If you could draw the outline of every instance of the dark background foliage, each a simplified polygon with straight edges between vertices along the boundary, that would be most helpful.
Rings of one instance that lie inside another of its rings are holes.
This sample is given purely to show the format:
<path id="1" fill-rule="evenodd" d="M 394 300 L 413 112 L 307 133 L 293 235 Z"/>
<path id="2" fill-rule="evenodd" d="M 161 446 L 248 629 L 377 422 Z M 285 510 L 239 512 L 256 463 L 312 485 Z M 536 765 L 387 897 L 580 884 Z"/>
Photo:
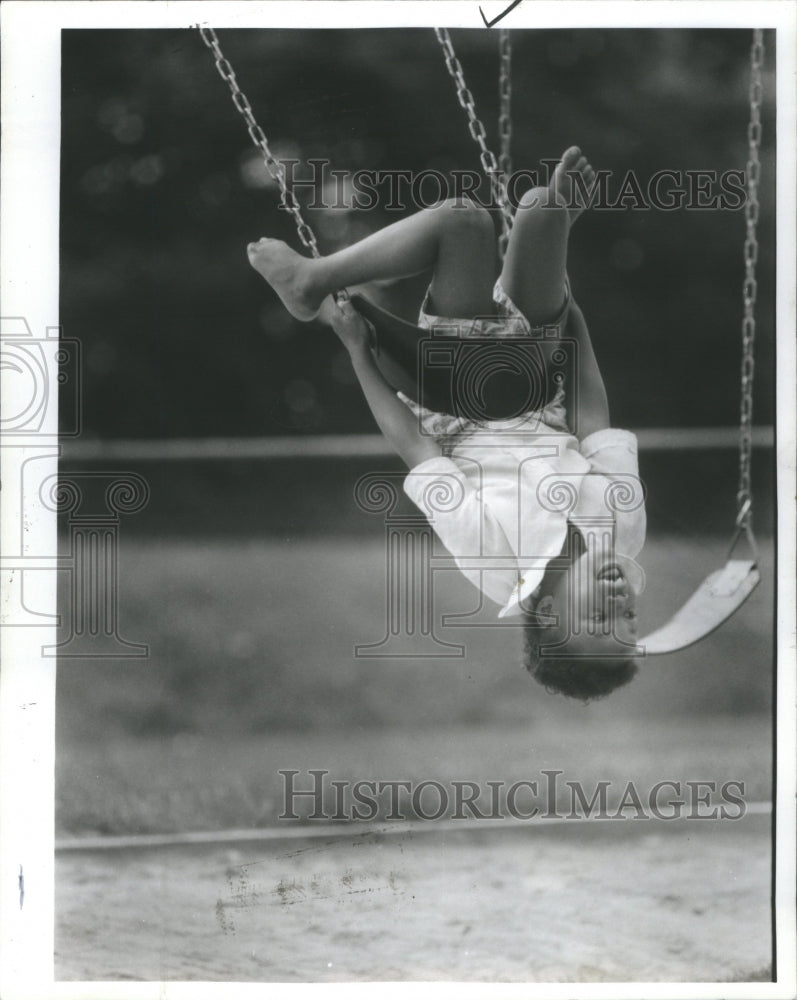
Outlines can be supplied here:
<path id="1" fill-rule="evenodd" d="M 374 429 L 344 354 L 328 330 L 295 323 L 245 260 L 245 243 L 264 234 L 297 239 L 201 39 L 193 31 L 64 31 L 63 36 L 61 319 L 66 336 L 80 338 L 84 349 L 84 429 L 89 437 L 155 437 L 368 431 Z M 731 425 L 737 420 L 744 219 L 742 211 L 627 209 L 586 213 L 572 241 L 571 279 L 591 326 L 617 423 L 629 427 Z M 518 30 L 513 32 L 514 159 L 516 168 L 532 168 L 576 141 L 599 168 L 612 170 L 614 191 L 629 169 L 645 184 L 658 171 L 745 169 L 749 32 L 726 30 Z M 220 32 L 220 41 L 278 157 L 326 157 L 337 170 L 478 169 L 477 154 L 431 29 L 387 30 L 261 30 Z M 756 422 L 773 420 L 774 314 L 774 76 L 770 50 L 765 88 Z M 497 33 L 461 30 L 452 35 L 494 149 L 497 145 Z M 326 253 L 398 217 L 379 208 L 369 212 L 307 210 Z M 411 281 L 384 292 L 386 304 L 408 317 L 416 312 L 424 282 Z"/>

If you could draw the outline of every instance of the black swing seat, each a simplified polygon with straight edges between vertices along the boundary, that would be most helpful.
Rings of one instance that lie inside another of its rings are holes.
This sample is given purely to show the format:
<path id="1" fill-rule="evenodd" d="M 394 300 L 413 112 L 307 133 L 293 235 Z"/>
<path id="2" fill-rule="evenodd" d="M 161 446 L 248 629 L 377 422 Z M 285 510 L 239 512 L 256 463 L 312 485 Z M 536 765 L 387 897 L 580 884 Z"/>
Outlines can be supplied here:
<path id="1" fill-rule="evenodd" d="M 350 296 L 351 305 L 378 331 L 384 331 L 397 337 L 410 337 L 419 338 L 428 335 L 427 331 L 398 317 L 377 305 L 360 293 L 355 293 Z"/>
<path id="2" fill-rule="evenodd" d="M 428 332 L 394 315 L 360 294 L 355 293 L 350 296 L 351 304 L 370 326 L 372 333 L 372 345 L 377 366 L 384 377 L 395 389 L 400 390 L 411 399 L 417 400 L 418 394 L 417 378 L 410 374 L 417 371 L 417 345 L 420 338 L 427 336 Z"/>
<path id="3" fill-rule="evenodd" d="M 350 295 L 350 303 L 372 328 L 375 362 L 387 381 L 410 398 L 434 411 L 449 413 L 467 419 L 508 419 L 539 409 L 552 399 L 562 377 L 558 372 L 549 371 L 535 341 L 525 338 L 509 338 L 500 344 L 492 340 L 487 351 L 481 338 L 462 338 L 455 334 L 421 328 L 390 313 L 359 293 Z"/>
<path id="4" fill-rule="evenodd" d="M 708 576 L 684 605 L 667 623 L 641 640 L 639 644 L 645 655 L 659 655 L 671 653 L 687 648 L 709 635 L 730 618 L 747 599 L 760 582 L 760 574 L 755 560 L 729 559 L 723 567 Z"/>

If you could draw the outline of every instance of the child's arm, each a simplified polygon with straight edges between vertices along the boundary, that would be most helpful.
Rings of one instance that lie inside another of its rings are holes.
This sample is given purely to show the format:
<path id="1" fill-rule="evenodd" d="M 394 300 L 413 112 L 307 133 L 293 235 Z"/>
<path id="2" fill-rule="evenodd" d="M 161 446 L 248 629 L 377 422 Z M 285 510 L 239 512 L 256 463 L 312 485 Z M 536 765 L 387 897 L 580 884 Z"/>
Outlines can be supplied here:
<path id="1" fill-rule="evenodd" d="M 596 431 L 608 428 L 610 424 L 608 400 L 604 384 L 592 346 L 584 315 L 574 301 L 570 308 L 564 335 L 577 341 L 577 361 L 579 390 L 574 414 L 570 413 L 571 424 L 575 424 L 574 431 L 580 441 Z"/>
<path id="2" fill-rule="evenodd" d="M 349 351 L 354 369 L 372 413 L 384 436 L 407 465 L 411 469 L 428 459 L 440 456 L 442 452 L 433 439 L 420 433 L 417 418 L 399 399 L 395 391 L 383 377 L 374 360 L 368 343 L 369 339 L 367 324 L 347 301 L 340 306 L 333 305 L 322 310 L 322 316 L 333 328 Z"/>

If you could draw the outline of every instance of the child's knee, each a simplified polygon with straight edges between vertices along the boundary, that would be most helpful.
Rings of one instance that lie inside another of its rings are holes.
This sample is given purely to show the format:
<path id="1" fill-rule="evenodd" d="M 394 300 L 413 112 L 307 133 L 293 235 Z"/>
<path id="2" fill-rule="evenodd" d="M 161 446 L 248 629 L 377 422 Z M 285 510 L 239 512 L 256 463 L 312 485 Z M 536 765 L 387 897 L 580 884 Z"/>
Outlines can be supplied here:
<path id="1" fill-rule="evenodd" d="M 555 195 L 550 188 L 541 186 L 532 188 L 523 194 L 518 202 L 517 221 L 519 222 L 524 218 L 531 218 L 544 220 L 551 225 L 568 225 L 568 218 L 566 202 Z"/>
<path id="2" fill-rule="evenodd" d="M 548 202 L 548 190 L 546 187 L 538 186 L 530 189 L 523 194 L 518 203 L 518 209 L 533 209 L 539 207 Z"/>
<path id="3" fill-rule="evenodd" d="M 452 198 L 440 203 L 438 207 L 443 212 L 447 225 L 459 233 L 466 234 L 472 239 L 485 239 L 494 240 L 495 234 L 492 219 L 488 210 L 478 203 L 467 199 L 460 199 Z"/>

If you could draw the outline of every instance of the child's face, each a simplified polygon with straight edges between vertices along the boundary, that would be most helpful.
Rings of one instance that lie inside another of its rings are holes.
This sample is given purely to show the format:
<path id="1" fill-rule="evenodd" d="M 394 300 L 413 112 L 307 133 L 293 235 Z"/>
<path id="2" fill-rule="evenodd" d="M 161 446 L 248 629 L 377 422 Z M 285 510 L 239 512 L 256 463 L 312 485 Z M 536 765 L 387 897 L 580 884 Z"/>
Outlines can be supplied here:
<path id="1" fill-rule="evenodd" d="M 543 596 L 537 606 L 537 613 L 557 616 L 558 622 L 551 629 L 551 639 L 557 646 L 557 652 L 566 652 L 570 655 L 615 656 L 619 654 L 630 655 L 636 646 L 638 630 L 636 608 L 637 595 L 628 578 L 629 569 L 622 557 L 616 557 L 611 561 L 596 559 L 586 552 L 566 570 L 556 575 L 548 594 Z"/>

